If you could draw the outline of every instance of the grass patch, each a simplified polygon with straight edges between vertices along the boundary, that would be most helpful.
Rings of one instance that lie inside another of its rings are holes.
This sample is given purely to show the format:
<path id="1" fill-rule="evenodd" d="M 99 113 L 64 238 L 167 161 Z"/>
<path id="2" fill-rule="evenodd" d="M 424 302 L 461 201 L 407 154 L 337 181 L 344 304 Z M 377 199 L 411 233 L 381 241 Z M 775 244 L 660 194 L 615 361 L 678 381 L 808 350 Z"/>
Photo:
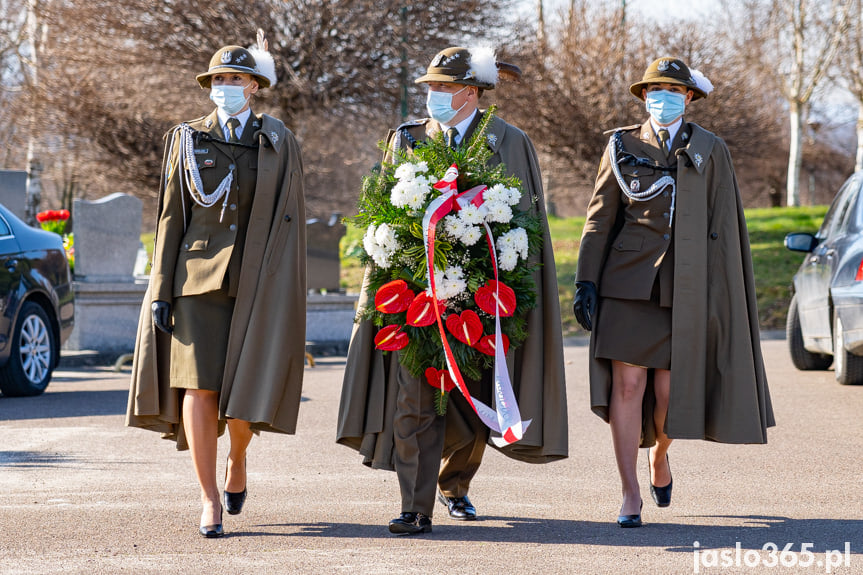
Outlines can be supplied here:
<path id="1" fill-rule="evenodd" d="M 827 206 L 793 208 L 768 208 L 747 210 L 746 214 L 756 285 L 760 324 L 762 329 L 784 329 L 786 313 L 790 298 L 791 279 L 802 261 L 804 255 L 784 248 L 784 236 L 791 232 L 816 232 L 827 210 Z M 577 324 L 571 310 L 574 293 L 574 280 L 581 234 L 585 218 L 565 218 L 549 217 L 549 226 L 555 257 L 564 336 L 582 335 L 586 334 Z M 350 293 L 359 293 L 362 281 L 363 271 L 352 251 L 361 248 L 363 231 L 348 225 L 347 235 L 341 240 L 341 286 Z"/>

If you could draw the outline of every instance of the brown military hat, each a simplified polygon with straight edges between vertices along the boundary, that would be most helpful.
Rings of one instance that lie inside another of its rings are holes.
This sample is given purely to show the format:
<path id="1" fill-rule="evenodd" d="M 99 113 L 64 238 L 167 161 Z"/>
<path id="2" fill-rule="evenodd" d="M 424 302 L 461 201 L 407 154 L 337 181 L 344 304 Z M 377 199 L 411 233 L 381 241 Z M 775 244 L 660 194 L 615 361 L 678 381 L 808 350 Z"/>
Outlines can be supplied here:
<path id="1" fill-rule="evenodd" d="M 639 99 L 643 101 L 642 90 L 649 84 L 663 83 L 681 85 L 686 87 L 694 92 L 693 101 L 707 96 L 708 91 L 700 87 L 689 67 L 681 59 L 670 57 L 662 57 L 652 62 L 646 70 L 641 81 L 631 85 L 630 92 Z"/>
<path id="2" fill-rule="evenodd" d="M 211 88 L 211 75 L 235 72 L 249 74 L 254 77 L 262 89 L 271 86 L 271 81 L 260 69 L 255 58 L 249 50 L 240 46 L 233 45 L 220 48 L 211 58 L 207 72 L 197 75 L 196 79 L 202 88 Z"/>
<path id="3" fill-rule="evenodd" d="M 414 83 L 442 82 L 473 86 L 489 90 L 494 88 L 499 78 L 517 79 L 521 73 L 517 66 L 496 62 L 494 50 L 487 47 L 480 47 L 472 49 L 461 47 L 450 47 L 436 54 L 427 69 L 426 74 L 416 79 Z"/>

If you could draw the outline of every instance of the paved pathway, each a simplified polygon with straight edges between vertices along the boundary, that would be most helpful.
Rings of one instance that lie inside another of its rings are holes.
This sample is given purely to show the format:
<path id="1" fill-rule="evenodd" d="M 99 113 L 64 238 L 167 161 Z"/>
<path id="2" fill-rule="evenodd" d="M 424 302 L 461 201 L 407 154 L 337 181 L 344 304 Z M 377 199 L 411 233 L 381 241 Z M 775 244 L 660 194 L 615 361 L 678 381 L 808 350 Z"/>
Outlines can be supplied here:
<path id="1" fill-rule="evenodd" d="M 488 573 L 492 574 L 575 573 L 717 573 L 724 561 L 731 573 L 863 573 L 863 387 L 843 387 L 833 382 L 833 372 L 798 372 L 790 365 L 784 341 L 763 342 L 778 425 L 770 431 L 767 446 L 728 446 L 695 441 L 677 441 L 670 451 L 675 483 L 673 505 L 662 511 L 649 500 L 646 462 L 641 461 L 645 528 L 621 531 L 613 522 L 619 505 L 619 488 L 608 427 L 587 409 L 586 346 L 566 347 L 571 457 L 560 463 L 537 466 L 513 462 L 490 450 L 470 494 L 483 520 L 466 524 L 449 520 L 440 506 L 431 536 L 407 538 L 390 536 L 384 525 L 400 511 L 396 475 L 364 468 L 354 452 L 333 442 L 344 358 L 320 358 L 317 368 L 308 368 L 297 436 L 264 435 L 254 440 L 249 458 L 249 499 L 242 515 L 225 519 L 228 538 L 206 541 L 197 534 L 198 494 L 189 458 L 154 433 L 123 427 L 128 375 L 100 368 L 63 369 L 41 398 L 0 399 L 0 573 L 351 573 Z"/>

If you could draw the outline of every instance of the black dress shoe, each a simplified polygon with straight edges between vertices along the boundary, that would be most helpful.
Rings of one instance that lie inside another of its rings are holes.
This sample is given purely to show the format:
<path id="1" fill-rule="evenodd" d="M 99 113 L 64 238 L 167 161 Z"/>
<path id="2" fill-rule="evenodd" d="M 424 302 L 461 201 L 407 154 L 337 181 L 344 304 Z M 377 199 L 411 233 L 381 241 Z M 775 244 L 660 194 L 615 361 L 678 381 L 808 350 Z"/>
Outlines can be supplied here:
<path id="1" fill-rule="evenodd" d="M 477 516 L 476 510 L 470 501 L 467 496 L 461 497 L 447 497 L 438 491 L 438 500 L 448 508 L 449 516 L 454 519 L 463 521 L 470 520 L 475 520 Z"/>
<path id="2" fill-rule="evenodd" d="M 407 512 L 402 512 L 398 518 L 394 519 L 389 522 L 389 531 L 394 534 L 411 534 L 430 533 L 432 530 L 432 525 L 431 518 L 421 513 Z"/>
<path id="3" fill-rule="evenodd" d="M 218 524 L 210 525 L 199 525 L 199 531 L 200 535 L 206 538 L 218 538 L 223 536 L 224 532 L 222 522 L 222 512 L 220 509 L 220 516 Z"/>
<path id="4" fill-rule="evenodd" d="M 659 487 L 655 486 L 650 481 L 650 492 L 653 499 L 657 506 L 662 508 L 670 506 L 673 481 L 673 477 L 665 487 Z M 671 474 L 670 469 L 670 464 L 668 461 L 668 456 L 666 453 L 666 460 L 669 467 L 669 474 Z M 649 450 L 648 452 L 648 457 L 649 473 L 650 471 L 650 461 Z"/>
<path id="5" fill-rule="evenodd" d="M 236 515 L 241 513 L 247 494 L 247 488 L 244 488 L 242 492 L 228 492 L 226 488 L 224 492 L 224 509 L 231 515 Z M 226 481 L 227 479 L 227 466 L 226 468 Z"/>
<path id="6" fill-rule="evenodd" d="M 639 512 L 638 514 L 628 515 L 619 515 L 617 519 L 617 524 L 622 528 L 636 528 L 642 526 L 641 513 Z M 640 505 L 640 511 L 643 506 L 643 501 Z"/>

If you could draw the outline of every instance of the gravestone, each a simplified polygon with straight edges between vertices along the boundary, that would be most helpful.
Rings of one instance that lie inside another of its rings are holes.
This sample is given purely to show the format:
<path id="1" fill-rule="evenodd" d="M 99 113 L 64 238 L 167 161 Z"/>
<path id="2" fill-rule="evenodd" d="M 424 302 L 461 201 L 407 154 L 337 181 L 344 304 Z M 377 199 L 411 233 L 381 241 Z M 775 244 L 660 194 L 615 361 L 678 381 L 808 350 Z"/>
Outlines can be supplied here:
<path id="1" fill-rule="evenodd" d="M 327 222 L 314 218 L 308 219 L 306 223 L 307 263 L 307 289 L 319 292 L 337 292 L 340 288 L 340 258 L 339 245 L 341 238 L 345 235 L 346 227 L 341 221 L 340 213 L 333 213 Z"/>
<path id="2" fill-rule="evenodd" d="M 139 247 L 142 218 L 142 201 L 134 197 L 117 193 L 95 201 L 73 200 L 75 267 L 73 286 L 75 294 L 75 327 L 64 348 L 71 350 L 94 350 L 102 354 L 124 354 L 132 351 L 135 343 L 139 313 L 147 285 L 147 278 L 136 278 L 133 274 Z"/>
<path id="3" fill-rule="evenodd" d="M 75 268 L 76 279 L 88 282 L 134 282 L 133 272 L 140 242 L 140 233 L 142 218 L 142 203 L 140 199 L 125 194 L 115 193 L 99 200 L 91 201 L 77 199 L 73 201 L 73 213 L 75 230 L 74 239 L 76 257 Z"/>
<path id="4" fill-rule="evenodd" d="M 26 186 L 27 188 L 27 172 L 22 170 L 0 170 L 0 202 L 8 209 L 19 218 L 26 221 L 25 216 Z"/>

